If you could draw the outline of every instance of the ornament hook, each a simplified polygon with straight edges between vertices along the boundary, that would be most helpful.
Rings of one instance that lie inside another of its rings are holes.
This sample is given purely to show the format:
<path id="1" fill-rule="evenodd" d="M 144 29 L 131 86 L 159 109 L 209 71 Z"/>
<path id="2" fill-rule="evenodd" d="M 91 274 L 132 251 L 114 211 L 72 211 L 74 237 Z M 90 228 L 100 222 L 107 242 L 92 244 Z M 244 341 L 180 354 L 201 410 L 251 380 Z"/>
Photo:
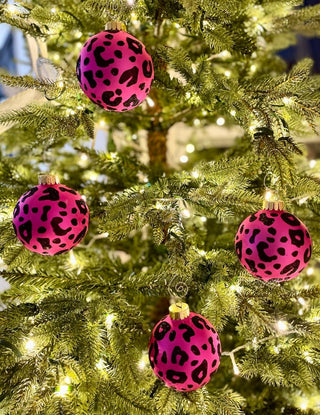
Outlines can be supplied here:
<path id="1" fill-rule="evenodd" d="M 188 288 L 187 284 L 181 281 L 174 281 L 177 279 L 177 275 L 174 275 L 168 285 L 168 290 L 171 297 L 179 299 L 186 296 L 188 292 Z"/>

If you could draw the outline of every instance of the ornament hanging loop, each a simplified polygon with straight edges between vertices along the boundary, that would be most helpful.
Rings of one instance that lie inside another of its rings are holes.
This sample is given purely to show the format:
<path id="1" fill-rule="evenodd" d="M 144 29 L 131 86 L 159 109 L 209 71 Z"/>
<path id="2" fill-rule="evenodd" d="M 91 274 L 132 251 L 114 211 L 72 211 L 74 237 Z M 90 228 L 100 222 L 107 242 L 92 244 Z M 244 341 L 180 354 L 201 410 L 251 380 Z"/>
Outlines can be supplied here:
<path id="1" fill-rule="evenodd" d="M 181 281 L 174 281 L 177 279 L 177 275 L 175 275 L 171 280 L 168 285 L 168 290 L 171 297 L 175 299 L 179 300 L 187 295 L 188 291 L 188 287 L 187 284 Z"/>

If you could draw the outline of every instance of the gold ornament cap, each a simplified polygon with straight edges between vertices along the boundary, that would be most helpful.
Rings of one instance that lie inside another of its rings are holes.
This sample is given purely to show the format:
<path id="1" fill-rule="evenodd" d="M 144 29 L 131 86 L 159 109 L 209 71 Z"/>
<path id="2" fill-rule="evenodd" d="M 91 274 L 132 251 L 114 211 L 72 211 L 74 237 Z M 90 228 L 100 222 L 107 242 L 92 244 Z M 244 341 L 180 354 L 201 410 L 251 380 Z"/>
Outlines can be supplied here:
<path id="1" fill-rule="evenodd" d="M 179 303 L 172 304 L 169 308 L 169 312 L 171 319 L 176 320 L 180 320 L 184 319 L 188 317 L 190 313 L 190 310 L 188 304 L 181 302 L 177 302 Z"/>
<path id="2" fill-rule="evenodd" d="M 284 210 L 284 202 L 282 201 L 267 201 L 265 200 L 263 204 L 263 209 L 268 210 Z"/>
<path id="3" fill-rule="evenodd" d="M 39 185 L 53 185 L 58 184 L 60 183 L 59 178 L 57 175 L 47 174 L 42 174 L 44 175 L 39 175 L 38 181 L 39 183 Z"/>
<path id="4" fill-rule="evenodd" d="M 105 26 L 105 30 L 113 30 L 122 31 L 126 31 L 126 26 L 123 22 L 115 21 L 109 21 L 111 22 L 107 22 Z"/>

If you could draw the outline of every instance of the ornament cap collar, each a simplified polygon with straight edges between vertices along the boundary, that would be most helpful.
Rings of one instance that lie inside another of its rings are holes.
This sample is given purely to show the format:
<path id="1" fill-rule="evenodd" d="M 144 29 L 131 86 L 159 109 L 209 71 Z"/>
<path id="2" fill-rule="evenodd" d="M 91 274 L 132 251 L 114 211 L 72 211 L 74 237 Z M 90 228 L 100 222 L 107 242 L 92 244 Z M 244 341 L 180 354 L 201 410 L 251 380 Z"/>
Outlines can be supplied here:
<path id="1" fill-rule="evenodd" d="M 38 179 L 39 185 L 51 185 L 58 184 L 60 183 L 59 178 L 57 175 L 49 174 L 42 174 L 38 176 Z"/>
<path id="2" fill-rule="evenodd" d="M 267 201 L 265 200 L 263 204 L 263 209 L 268 210 L 284 210 L 284 202 L 282 201 Z"/>
<path id="3" fill-rule="evenodd" d="M 123 22 L 115 21 L 108 21 L 105 26 L 105 30 L 125 31 L 126 31 L 126 26 Z"/>
<path id="4" fill-rule="evenodd" d="M 188 304 L 181 302 L 180 302 L 172 304 L 169 308 L 169 312 L 171 319 L 176 320 L 181 320 L 188 317 L 190 313 L 190 310 Z"/>

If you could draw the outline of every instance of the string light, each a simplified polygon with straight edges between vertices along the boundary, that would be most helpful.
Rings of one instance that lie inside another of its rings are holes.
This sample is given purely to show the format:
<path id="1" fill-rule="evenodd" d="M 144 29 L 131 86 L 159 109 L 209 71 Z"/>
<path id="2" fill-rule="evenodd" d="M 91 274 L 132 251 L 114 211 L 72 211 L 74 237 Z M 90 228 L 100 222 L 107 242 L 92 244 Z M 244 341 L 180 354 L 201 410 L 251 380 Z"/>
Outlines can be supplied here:
<path id="1" fill-rule="evenodd" d="M 71 383 L 71 380 L 69 376 L 68 376 L 64 379 L 64 383 L 69 384 Z"/>
<path id="2" fill-rule="evenodd" d="M 310 358 L 309 351 L 308 353 L 307 351 L 303 353 L 304 356 L 306 361 L 309 363 L 313 363 L 313 360 L 311 356 Z"/>
<path id="3" fill-rule="evenodd" d="M 231 71 L 227 70 L 226 70 L 224 74 L 225 74 L 226 77 L 230 77 L 231 75 Z"/>
<path id="4" fill-rule="evenodd" d="M 202 113 L 203 116 L 207 116 L 208 112 L 205 110 L 203 110 Z"/>
<path id="5" fill-rule="evenodd" d="M 195 148 L 196 147 L 192 144 L 187 144 L 186 146 L 186 150 L 189 154 L 190 153 L 194 152 Z"/>
<path id="6" fill-rule="evenodd" d="M 314 268 L 313 267 L 309 267 L 306 272 L 307 276 L 311 276 L 314 272 Z"/>
<path id="7" fill-rule="evenodd" d="M 146 100 L 148 104 L 150 107 L 154 107 L 155 106 L 155 102 L 149 97 L 147 97 Z"/>
<path id="8" fill-rule="evenodd" d="M 306 303 L 305 299 L 301 297 L 299 297 L 298 300 L 299 303 L 304 306 Z"/>
<path id="9" fill-rule="evenodd" d="M 231 110 L 230 113 L 233 117 L 234 116 L 236 115 L 236 111 L 235 110 Z"/>
<path id="10" fill-rule="evenodd" d="M 219 126 L 223 126 L 225 123 L 225 119 L 222 117 L 220 117 L 216 120 L 216 124 Z"/>
<path id="11" fill-rule="evenodd" d="M 127 0 L 127 4 L 130 6 L 133 6 L 135 4 L 135 0 Z"/>
<path id="12" fill-rule="evenodd" d="M 80 158 L 82 161 L 86 161 L 88 158 L 88 156 L 84 153 L 82 153 L 80 157 Z"/>
<path id="13" fill-rule="evenodd" d="M 58 12 L 57 11 L 57 10 L 54 6 L 52 9 L 51 7 L 51 12 L 54 13 Z"/>
<path id="14" fill-rule="evenodd" d="M 69 262 L 71 266 L 75 266 L 77 264 L 77 260 L 72 250 L 71 250 L 69 254 Z"/>
<path id="15" fill-rule="evenodd" d="M 250 71 L 253 72 L 255 72 L 257 68 L 256 65 L 252 64 L 250 67 Z"/>
<path id="16" fill-rule="evenodd" d="M 278 346 L 275 346 L 274 348 L 274 352 L 277 354 L 281 353 L 280 352 L 280 350 Z"/>
<path id="17" fill-rule="evenodd" d="M 195 119 L 193 122 L 194 126 L 199 126 L 201 123 L 199 119 Z"/>
<path id="18" fill-rule="evenodd" d="M 187 209 L 183 209 L 181 212 L 181 216 L 185 218 L 190 218 L 191 215 L 189 210 Z"/>
<path id="19" fill-rule="evenodd" d="M 301 410 L 307 410 L 308 408 L 309 401 L 305 398 L 301 400 L 299 406 Z"/>
<path id="20" fill-rule="evenodd" d="M 113 324 L 114 319 L 115 321 L 115 315 L 113 314 L 108 314 L 106 317 L 105 323 L 107 328 L 107 329 L 111 329 L 111 328 Z"/>
<path id="21" fill-rule="evenodd" d="M 191 96 L 191 93 L 190 92 L 186 92 L 186 94 L 185 95 L 188 100 Z"/>
<path id="22" fill-rule="evenodd" d="M 191 173 L 192 177 L 197 178 L 199 178 L 199 172 L 195 170 L 196 171 L 194 171 Z"/>
<path id="23" fill-rule="evenodd" d="M 55 394 L 61 397 L 64 397 L 69 391 L 69 386 L 66 384 L 62 384 L 58 386 L 55 393 L 57 393 Z"/>
<path id="24" fill-rule="evenodd" d="M 144 370 L 147 364 L 148 360 L 148 356 L 147 352 L 143 352 L 143 354 L 141 358 L 138 363 L 138 367 L 140 370 Z"/>
<path id="25" fill-rule="evenodd" d="M 180 158 L 180 162 L 183 163 L 189 162 L 187 161 L 189 160 L 188 156 L 184 155 L 183 154 Z"/>
<path id="26" fill-rule="evenodd" d="M 207 217 L 203 216 L 201 216 L 200 219 L 204 224 L 207 220 Z"/>
<path id="27" fill-rule="evenodd" d="M 137 134 L 133 134 L 132 136 L 132 140 L 137 140 L 138 137 Z"/>
<path id="28" fill-rule="evenodd" d="M 284 97 L 282 100 L 284 104 L 289 105 L 291 102 L 292 104 L 292 98 Z"/>
<path id="29" fill-rule="evenodd" d="M 287 322 L 283 320 L 279 320 L 276 324 L 277 330 L 280 332 L 284 332 L 288 330 L 288 322 Z"/>
<path id="30" fill-rule="evenodd" d="M 31 339 L 28 339 L 25 343 L 25 349 L 29 352 L 33 350 L 34 350 L 34 349 L 36 345 L 35 341 Z"/>
<path id="31" fill-rule="evenodd" d="M 106 124 L 105 120 L 99 120 L 98 124 L 100 128 L 101 127 L 105 127 L 106 125 Z"/>
<path id="32" fill-rule="evenodd" d="M 97 362 L 96 367 L 97 369 L 102 370 L 106 367 L 105 366 L 103 359 L 102 358 Z"/>
<path id="33" fill-rule="evenodd" d="M 62 81 L 58 81 L 57 84 L 59 88 L 63 88 L 64 86 L 64 82 Z"/>
<path id="34" fill-rule="evenodd" d="M 310 168 L 314 168 L 316 165 L 316 160 L 310 160 L 309 163 Z"/>
<path id="35" fill-rule="evenodd" d="M 9 14 L 14 14 L 18 12 L 18 7 L 12 4 L 10 4 L 7 6 L 7 10 Z"/>

